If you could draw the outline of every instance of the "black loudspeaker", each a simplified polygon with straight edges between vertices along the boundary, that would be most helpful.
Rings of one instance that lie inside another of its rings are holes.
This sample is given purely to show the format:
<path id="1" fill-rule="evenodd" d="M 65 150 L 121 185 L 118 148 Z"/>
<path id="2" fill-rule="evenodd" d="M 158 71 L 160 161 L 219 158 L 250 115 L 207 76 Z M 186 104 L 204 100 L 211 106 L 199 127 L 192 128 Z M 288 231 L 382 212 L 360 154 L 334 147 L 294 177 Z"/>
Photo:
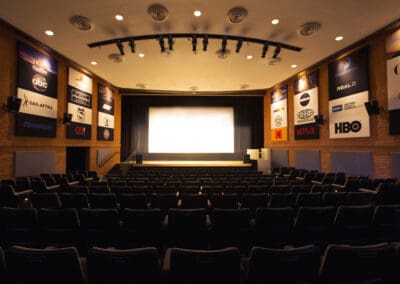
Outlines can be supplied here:
<path id="1" fill-rule="evenodd" d="M 371 101 L 365 102 L 365 107 L 369 115 L 375 115 L 380 113 L 379 104 L 377 100 L 373 100 Z"/>
<path id="2" fill-rule="evenodd" d="M 63 124 L 68 125 L 70 125 L 72 120 L 72 114 L 68 113 L 64 113 L 63 118 Z"/>
<path id="3" fill-rule="evenodd" d="M 7 99 L 6 110 L 9 112 L 19 112 L 19 111 L 21 104 L 22 100 L 19 98 L 12 96 L 8 96 Z"/>
<path id="4" fill-rule="evenodd" d="M 135 157 L 136 164 L 142 164 L 143 160 L 143 158 L 142 154 L 136 154 Z"/>
<path id="5" fill-rule="evenodd" d="M 317 115 L 314 116 L 315 122 L 316 124 L 323 125 L 324 121 L 323 120 L 323 115 L 321 114 Z"/>
<path id="6" fill-rule="evenodd" d="M 243 159 L 243 163 L 247 164 L 250 163 L 251 163 L 250 156 L 249 154 L 244 154 Z"/>

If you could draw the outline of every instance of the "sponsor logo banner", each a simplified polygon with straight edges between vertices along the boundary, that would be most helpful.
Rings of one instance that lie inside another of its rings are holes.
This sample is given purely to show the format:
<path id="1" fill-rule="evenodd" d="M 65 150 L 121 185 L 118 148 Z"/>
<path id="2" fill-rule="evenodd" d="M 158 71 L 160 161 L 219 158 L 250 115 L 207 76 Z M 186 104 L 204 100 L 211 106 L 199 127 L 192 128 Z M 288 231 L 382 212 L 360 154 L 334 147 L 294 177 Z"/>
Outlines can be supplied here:
<path id="1" fill-rule="evenodd" d="M 18 87 L 27 90 L 55 98 L 57 98 L 57 62 L 52 58 L 23 43 L 19 43 L 18 58 Z"/>
<path id="2" fill-rule="evenodd" d="M 399 135 L 400 133 L 400 109 L 396 109 L 398 110 L 390 110 L 389 113 L 389 122 L 390 120 L 389 131 L 390 135 Z"/>
<path id="3" fill-rule="evenodd" d="M 114 117 L 115 116 L 100 112 L 98 114 L 98 126 L 101 127 L 109 128 L 114 129 Z"/>
<path id="4" fill-rule="evenodd" d="M 83 106 L 88 108 L 92 108 L 92 95 L 81 91 L 73 87 L 68 86 L 67 88 L 68 98 L 68 102 Z"/>
<path id="5" fill-rule="evenodd" d="M 388 97 L 388 109 L 391 110 L 400 109 L 400 55 L 389 60 L 387 60 L 387 77 Z M 399 123 L 398 120 L 397 123 Z"/>
<path id="6" fill-rule="evenodd" d="M 311 89 L 306 91 L 295 95 L 294 98 L 294 124 L 299 125 L 312 123 L 315 121 L 314 116 L 318 114 L 318 87 Z"/>
<path id="7" fill-rule="evenodd" d="M 22 113 L 18 113 L 18 116 L 16 116 L 16 129 L 15 136 L 29 136 L 50 137 L 56 137 L 57 120 L 55 119 L 43 117 Z"/>
<path id="8" fill-rule="evenodd" d="M 91 125 L 89 125 L 78 123 L 72 122 L 71 125 L 67 126 L 67 138 L 83 139 L 90 140 L 91 138 Z"/>
<path id="9" fill-rule="evenodd" d="M 97 140 L 109 141 L 113 141 L 114 139 L 114 129 L 101 127 L 98 127 L 97 130 Z"/>
<path id="10" fill-rule="evenodd" d="M 92 123 L 92 110 L 91 108 L 87 108 L 83 106 L 71 103 L 68 103 L 68 113 L 72 114 L 72 122 L 74 122 L 82 124 L 91 125 Z"/>
<path id="11" fill-rule="evenodd" d="M 368 99 L 368 90 L 360 93 L 329 101 L 329 128 L 330 138 L 345 138 L 366 137 L 370 136 L 369 116 L 365 108 L 364 104 Z"/>
<path id="12" fill-rule="evenodd" d="M 76 69 L 70 68 L 69 67 L 68 81 L 68 85 L 73 87 L 79 90 L 89 94 L 92 94 L 92 79 L 84 74 L 75 70 Z"/>
<path id="13" fill-rule="evenodd" d="M 368 90 L 368 57 L 369 51 L 368 47 L 365 47 L 343 58 L 337 60 L 329 64 L 329 99 L 333 100 L 357 93 L 359 93 Z"/>
<path id="14" fill-rule="evenodd" d="M 43 95 L 20 88 L 18 88 L 17 93 L 18 98 L 22 99 L 21 106 L 19 112 L 38 116 L 52 118 L 57 119 L 57 100 L 58 99 Z"/>
<path id="15" fill-rule="evenodd" d="M 108 87 L 102 84 L 99 84 L 98 89 L 99 87 L 98 100 L 98 111 L 112 115 L 114 114 L 114 107 L 113 90 L 112 90 Z"/>
<path id="16" fill-rule="evenodd" d="M 318 125 L 315 123 L 309 123 L 311 124 L 296 125 L 295 128 L 295 140 L 315 139 L 318 139 L 319 137 L 319 125 Z"/>
<path id="17" fill-rule="evenodd" d="M 284 128 L 276 128 L 271 130 L 271 140 L 275 142 L 276 141 L 287 141 L 288 139 L 287 131 L 287 127 L 282 127 Z"/>

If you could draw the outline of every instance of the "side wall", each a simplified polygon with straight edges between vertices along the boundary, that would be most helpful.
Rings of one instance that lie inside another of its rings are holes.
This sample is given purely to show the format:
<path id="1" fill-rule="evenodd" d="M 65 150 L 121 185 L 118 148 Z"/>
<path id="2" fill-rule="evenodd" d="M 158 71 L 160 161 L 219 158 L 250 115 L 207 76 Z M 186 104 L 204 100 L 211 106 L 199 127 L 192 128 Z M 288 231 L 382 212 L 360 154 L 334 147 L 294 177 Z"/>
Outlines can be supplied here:
<path id="1" fill-rule="evenodd" d="M 121 99 L 117 88 L 112 87 L 114 91 L 115 115 L 115 137 L 113 142 L 107 142 L 97 141 L 97 118 L 98 86 L 99 82 L 110 86 L 110 83 L 104 81 L 61 56 L 45 50 L 6 25 L 0 22 L 0 103 L 2 107 L 7 102 L 7 96 L 16 96 L 17 60 L 17 41 L 21 41 L 31 45 L 40 50 L 54 57 L 58 62 L 58 109 L 57 138 L 18 137 L 14 135 L 15 131 L 15 114 L 4 111 L 1 106 L 0 111 L 0 178 L 10 178 L 14 176 L 14 157 L 16 151 L 55 151 L 56 155 L 56 171 L 63 174 L 66 170 L 66 147 L 71 146 L 77 146 L 90 147 L 90 170 L 95 170 L 101 175 L 105 173 L 116 163 L 120 161 L 120 135 Z M 66 139 L 66 126 L 62 124 L 62 119 L 63 113 L 67 112 L 67 102 L 66 98 L 68 74 L 68 69 L 70 66 L 89 75 L 93 80 L 93 99 L 92 136 L 91 140 Z M 97 160 L 97 154 L 99 149 L 112 149 L 112 152 L 103 164 L 98 165 Z"/>
<path id="2" fill-rule="evenodd" d="M 294 140 L 294 112 L 293 108 L 294 92 L 293 85 L 296 75 L 281 83 L 288 84 L 289 89 L 288 96 L 288 142 L 271 142 L 270 106 L 271 102 L 271 89 L 267 90 L 264 102 L 264 139 L 265 147 L 276 149 L 285 149 L 289 151 L 289 166 L 296 166 L 296 151 L 320 151 L 320 169 L 323 173 L 332 171 L 331 162 L 331 152 L 368 152 L 372 154 L 372 162 L 373 172 L 372 177 L 390 177 L 392 174 L 391 169 L 392 161 L 392 157 L 391 153 L 400 152 L 400 136 L 389 136 L 389 129 L 388 107 L 387 90 L 385 46 L 386 36 L 390 33 L 394 31 L 394 26 L 371 36 L 354 48 L 343 53 L 338 56 L 327 59 L 311 69 L 304 71 L 308 72 L 316 69 L 320 69 L 319 102 L 319 112 L 324 116 L 324 125 L 320 126 L 320 140 Z M 370 48 L 369 59 L 369 82 L 370 100 L 374 99 L 378 100 L 380 106 L 383 110 L 382 114 L 370 116 L 371 137 L 367 138 L 339 139 L 329 139 L 329 111 L 328 106 L 329 96 L 328 73 L 328 64 L 338 58 L 356 50 L 368 44 Z"/>

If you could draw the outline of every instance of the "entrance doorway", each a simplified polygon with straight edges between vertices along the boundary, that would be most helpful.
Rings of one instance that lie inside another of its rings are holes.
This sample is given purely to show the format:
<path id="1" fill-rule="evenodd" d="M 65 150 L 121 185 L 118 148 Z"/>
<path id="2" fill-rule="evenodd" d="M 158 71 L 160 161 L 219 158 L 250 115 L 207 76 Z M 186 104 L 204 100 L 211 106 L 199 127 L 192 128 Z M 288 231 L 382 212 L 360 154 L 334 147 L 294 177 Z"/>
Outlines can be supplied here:
<path id="1" fill-rule="evenodd" d="M 89 167 L 89 165 L 90 147 L 67 147 L 66 150 L 66 168 L 67 172 L 70 172 L 78 170 L 79 171 L 87 170 Z"/>

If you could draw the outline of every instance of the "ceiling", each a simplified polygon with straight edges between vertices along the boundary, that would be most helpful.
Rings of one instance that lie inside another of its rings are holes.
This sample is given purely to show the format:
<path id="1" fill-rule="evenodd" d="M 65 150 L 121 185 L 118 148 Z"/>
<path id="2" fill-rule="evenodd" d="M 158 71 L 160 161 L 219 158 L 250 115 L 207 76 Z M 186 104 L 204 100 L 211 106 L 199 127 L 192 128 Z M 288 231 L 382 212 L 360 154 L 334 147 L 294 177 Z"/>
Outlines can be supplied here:
<path id="1" fill-rule="evenodd" d="M 264 89 L 272 86 L 395 21 L 400 18 L 399 0 L 325 0 L 321 1 L 309 0 L 296 1 L 290 0 L 251 0 L 247 1 L 227 0 L 212 1 L 196 0 L 164 0 L 157 2 L 146 0 L 135 1 L 131 0 L 70 0 L 66 1 L 44 0 L 0 0 L 0 17 L 7 22 L 99 76 L 119 88 L 176 91 L 206 91 L 210 92 Z M 197 54 L 193 53 L 190 38 L 174 38 L 174 52 L 169 56 L 161 52 L 157 39 L 136 41 L 136 53 L 131 53 L 128 44 L 124 43 L 125 54 L 121 63 L 115 63 L 107 57 L 111 54 L 120 52 L 115 44 L 89 49 L 88 43 L 123 37 L 159 34 L 165 33 L 198 33 L 219 34 L 248 37 L 279 42 L 303 48 L 300 52 L 283 49 L 279 55 L 281 62 L 275 65 L 268 64 L 274 49 L 270 47 L 265 58 L 261 58 L 263 45 L 244 42 L 240 52 L 236 53 L 236 41 L 228 40 L 227 47 L 232 53 L 225 59 L 218 58 L 216 53 L 221 47 L 221 39 L 210 39 L 207 51 L 203 51 L 200 39 Z M 168 9 L 167 19 L 156 23 L 147 12 L 148 6 L 158 2 Z M 70 18 L 75 15 L 86 16 L 95 28 L 89 31 L 79 31 L 70 22 Z M 241 23 L 231 23 L 227 16 L 228 10 L 238 6 L 244 7 L 247 11 L 247 16 Z M 318 21 L 322 27 L 315 33 L 306 37 L 299 35 L 296 30 L 304 23 Z M 44 30 L 52 30 L 55 34 L 50 37 L 44 34 Z M 116 14 L 124 15 L 124 20 L 118 22 L 115 18 Z M 193 15 L 194 10 L 200 10 L 202 14 L 199 18 Z M 270 21 L 276 18 L 280 20 L 279 24 L 273 25 Z M 335 36 L 343 36 L 343 41 L 335 41 Z M 253 59 L 247 60 L 246 55 L 253 55 Z M 143 53 L 145 57 L 139 58 L 138 53 Z M 97 65 L 91 65 L 91 61 L 96 61 Z M 297 67 L 291 68 L 294 63 Z"/>

